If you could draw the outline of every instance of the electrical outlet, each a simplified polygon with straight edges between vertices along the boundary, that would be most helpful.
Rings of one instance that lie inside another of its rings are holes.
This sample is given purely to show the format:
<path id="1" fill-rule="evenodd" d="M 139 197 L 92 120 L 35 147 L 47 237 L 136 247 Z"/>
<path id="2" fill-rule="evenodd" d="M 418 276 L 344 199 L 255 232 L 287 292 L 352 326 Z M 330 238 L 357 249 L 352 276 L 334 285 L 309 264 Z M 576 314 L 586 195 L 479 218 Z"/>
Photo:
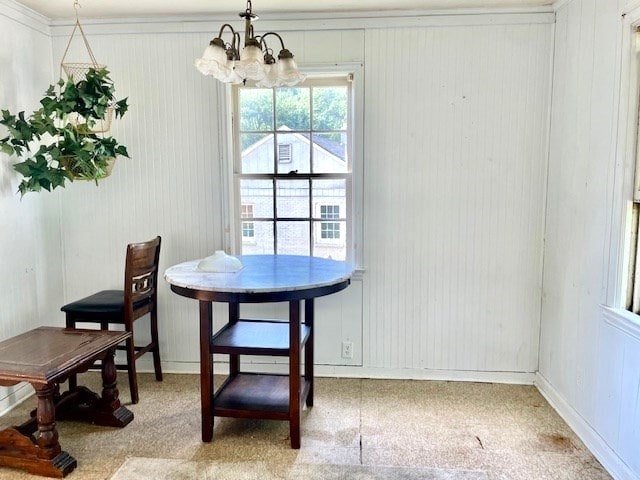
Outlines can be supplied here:
<path id="1" fill-rule="evenodd" d="M 353 358 L 353 342 L 346 341 L 342 341 L 342 358 L 349 359 Z"/>

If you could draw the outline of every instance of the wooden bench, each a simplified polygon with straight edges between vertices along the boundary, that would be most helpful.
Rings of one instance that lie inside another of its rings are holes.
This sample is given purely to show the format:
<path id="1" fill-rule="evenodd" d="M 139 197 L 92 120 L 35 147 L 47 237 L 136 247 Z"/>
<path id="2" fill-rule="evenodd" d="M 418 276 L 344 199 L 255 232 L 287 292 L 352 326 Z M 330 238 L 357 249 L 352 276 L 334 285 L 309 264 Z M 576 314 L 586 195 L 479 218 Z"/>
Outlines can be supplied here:
<path id="1" fill-rule="evenodd" d="M 10 386 L 22 382 L 28 382 L 34 387 L 37 398 L 37 408 L 31 413 L 31 418 L 20 426 L 10 427 L 0 431 L 0 466 L 19 468 L 34 474 L 55 477 L 64 477 L 78 465 L 76 459 L 61 449 L 56 428 L 56 419 L 73 419 L 106 426 L 123 427 L 133 420 L 133 413 L 119 403 L 116 381 L 116 371 L 114 360 L 116 346 L 129 338 L 131 333 L 99 330 L 85 330 L 50 327 L 40 327 L 33 330 L 0 342 L 0 386 Z M 100 396 L 85 387 L 77 386 L 61 395 L 59 385 L 70 376 L 87 370 L 96 360 L 101 360 L 103 388 Z"/>

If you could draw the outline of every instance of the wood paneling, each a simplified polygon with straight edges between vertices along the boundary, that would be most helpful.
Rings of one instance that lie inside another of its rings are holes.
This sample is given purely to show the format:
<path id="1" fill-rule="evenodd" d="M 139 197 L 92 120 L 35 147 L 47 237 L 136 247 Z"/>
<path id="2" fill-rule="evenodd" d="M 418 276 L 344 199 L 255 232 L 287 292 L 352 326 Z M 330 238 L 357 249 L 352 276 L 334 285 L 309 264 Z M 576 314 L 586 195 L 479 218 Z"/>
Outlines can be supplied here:
<path id="1" fill-rule="evenodd" d="M 520 17 L 488 15 L 486 25 L 476 16 L 430 20 L 429 25 L 407 28 L 397 18 L 395 28 L 360 30 L 287 31 L 287 42 L 295 46 L 296 59 L 304 64 L 365 62 L 364 186 L 365 270 L 362 282 L 318 307 L 318 331 L 317 362 L 336 365 L 362 365 L 371 369 L 459 370 L 489 372 L 533 372 L 536 367 L 548 107 L 552 26 L 546 13 L 533 23 L 522 22 Z M 86 29 L 96 58 L 110 67 L 119 95 L 130 96 L 131 110 L 112 131 L 129 147 L 132 159 L 119 159 L 111 177 L 99 186 L 80 182 L 62 193 L 61 225 L 65 262 L 65 302 L 102 288 L 120 285 L 125 243 L 163 235 L 161 270 L 174 263 L 207 255 L 223 245 L 225 219 L 221 166 L 224 161 L 223 102 L 215 81 L 201 76 L 191 65 L 211 36 L 191 24 L 161 32 L 120 24 L 112 35 L 103 23 Z M 194 348 L 197 343 L 196 307 L 172 294 L 166 285 L 161 290 L 160 326 L 165 362 L 197 366 Z M 67 39 L 64 27 L 54 27 L 54 58 L 60 58 Z M 354 341 L 354 359 L 341 359 L 341 341 Z M 82 44 L 73 46 L 71 59 L 82 54 Z M 222 322 L 226 313 L 214 310 Z"/>
<path id="2" fill-rule="evenodd" d="M 11 166 L 12 161 L 4 154 L 0 153 L 0 263 L 2 270 L 0 283 L 0 339 L 8 338 L 42 324 L 51 324 L 56 320 L 48 315 L 52 307 L 61 296 L 60 244 L 57 217 L 57 195 L 47 194 L 29 194 L 21 200 L 16 190 L 20 179 Z M 0 108 L 9 110 L 13 113 L 23 110 L 29 113 L 38 107 L 37 103 L 51 81 L 51 42 L 46 22 L 26 13 L 0 3 L 0 43 L 3 47 L 0 52 Z M 17 386 L 8 388 L 0 387 L 0 412 L 32 391 L 29 387 Z M 14 55 L 19 51 L 19 59 Z"/>
<path id="3" fill-rule="evenodd" d="M 371 30 L 366 31 L 365 212 L 365 263 L 364 310 L 365 366 L 397 368 L 532 372 L 536 370 L 541 269 L 552 26 L 543 24 Z"/>
<path id="4" fill-rule="evenodd" d="M 623 52 L 636 47 L 621 45 L 623 19 L 620 14 L 627 0 L 573 0 L 562 3 L 557 12 L 554 59 L 552 104 L 541 326 L 539 372 L 548 388 L 558 400 L 563 417 L 570 419 L 572 428 L 587 433 L 582 438 L 615 478 L 640 478 L 638 440 L 638 408 L 640 404 L 638 350 L 638 340 L 605 322 L 601 304 L 619 308 L 611 293 L 621 288 L 616 283 L 624 276 L 616 253 L 625 228 L 618 219 L 624 217 L 625 200 L 621 196 L 630 179 L 616 178 L 616 163 L 624 158 L 624 148 L 616 153 L 617 133 L 627 131 L 627 125 L 618 123 L 618 105 L 625 97 L 619 97 L 621 47 Z"/>
<path id="5" fill-rule="evenodd" d="M 145 240 L 161 234 L 163 240 L 160 268 L 161 273 L 169 266 L 189 259 L 202 258 L 222 247 L 225 228 L 224 191 L 222 165 L 228 160 L 224 155 L 224 96 L 216 80 L 201 75 L 193 66 L 193 60 L 201 55 L 210 38 L 210 33 L 162 33 L 92 34 L 88 27 L 89 42 L 98 61 L 107 65 L 115 82 L 118 96 L 129 96 L 130 109 L 123 119 L 115 121 L 112 134 L 128 147 L 132 159 L 118 158 L 112 175 L 97 187 L 93 183 L 79 182 L 62 192 L 61 224 L 64 253 L 65 301 L 72 301 L 98 289 L 119 287 L 122 283 L 125 247 L 128 242 Z M 173 293 L 162 279 L 159 286 L 159 323 L 162 357 L 170 371 L 188 364 L 187 371 L 198 371 L 198 325 L 197 302 L 186 301 Z M 296 59 L 315 64 L 322 63 L 327 53 L 340 62 L 362 61 L 364 35 L 355 31 L 338 32 L 288 32 L 287 41 L 295 51 Z M 353 288 L 343 295 L 339 295 L 317 310 L 319 338 L 328 337 L 337 329 L 355 344 L 355 360 L 361 358 L 361 288 Z M 334 335 L 333 344 L 317 351 L 316 359 L 319 363 L 342 364 L 340 345 L 342 340 Z M 69 33 L 59 27 L 54 38 L 54 58 L 61 58 Z M 68 59 L 86 61 L 82 43 L 73 41 Z M 215 308 L 217 323 L 225 323 L 226 309 Z M 322 50 L 315 47 L 322 37 L 327 45 Z"/>

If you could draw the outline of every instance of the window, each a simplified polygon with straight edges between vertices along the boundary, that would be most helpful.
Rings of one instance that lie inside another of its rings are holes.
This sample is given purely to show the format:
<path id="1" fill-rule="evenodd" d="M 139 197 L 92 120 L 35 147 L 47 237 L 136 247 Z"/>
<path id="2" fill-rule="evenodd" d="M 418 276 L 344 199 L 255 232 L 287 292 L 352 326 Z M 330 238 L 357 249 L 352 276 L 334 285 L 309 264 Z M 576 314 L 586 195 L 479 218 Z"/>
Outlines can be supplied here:
<path id="1" fill-rule="evenodd" d="M 640 162 L 639 155 L 636 153 L 636 162 L 635 183 L 631 208 L 631 216 L 629 237 L 628 266 L 628 274 L 626 298 L 626 309 L 636 314 L 640 314 L 640 243 L 638 239 L 640 220 Z"/>
<path id="2" fill-rule="evenodd" d="M 340 239 L 340 222 L 325 222 L 327 221 L 321 223 L 321 239 Z M 320 219 L 340 219 L 340 205 L 320 205 Z"/>
<path id="3" fill-rule="evenodd" d="M 235 181 L 235 211 L 240 213 L 238 235 L 243 241 L 235 247 L 242 254 L 290 254 L 319 256 L 343 260 L 353 258 L 353 244 L 352 141 L 353 137 L 352 88 L 351 76 L 343 75 L 315 76 L 294 87 L 266 88 L 238 85 L 233 87 L 235 152 L 233 168 Z M 252 206 L 251 217 L 245 206 Z"/>
<path id="4" fill-rule="evenodd" d="M 628 237 L 628 243 L 626 255 L 628 264 L 627 282 L 626 283 L 625 308 L 633 313 L 640 314 L 640 243 L 638 240 L 640 221 L 640 125 L 638 121 L 638 104 L 637 100 L 638 96 L 636 93 L 634 120 L 635 136 L 635 174 L 630 214 Z M 635 90 L 640 92 L 640 54 L 639 50 L 640 42 L 640 28 L 635 28 L 632 37 L 634 52 L 634 62 Z"/>
<path id="5" fill-rule="evenodd" d="M 242 231 L 242 239 L 253 239 L 255 235 L 254 224 L 253 222 L 243 221 L 241 225 Z M 253 205 L 249 204 L 242 204 L 241 207 L 241 219 L 253 218 Z"/>
<path id="6" fill-rule="evenodd" d="M 292 146 L 290 143 L 286 144 L 278 144 L 278 161 L 281 163 L 292 163 Z"/>

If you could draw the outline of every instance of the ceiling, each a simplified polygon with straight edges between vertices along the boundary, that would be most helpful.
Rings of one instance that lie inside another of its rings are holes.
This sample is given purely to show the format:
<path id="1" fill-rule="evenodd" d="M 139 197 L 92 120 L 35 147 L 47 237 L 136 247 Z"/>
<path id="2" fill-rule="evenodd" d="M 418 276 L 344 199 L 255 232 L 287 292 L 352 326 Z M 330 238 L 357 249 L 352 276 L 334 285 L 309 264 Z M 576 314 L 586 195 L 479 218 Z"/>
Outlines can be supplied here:
<path id="1" fill-rule="evenodd" d="M 320 0 L 252 0 L 253 10 L 257 14 L 310 13 L 325 13 L 392 10 L 423 10 L 532 7 L 549 6 L 555 0 Z M 152 17 L 158 16 L 235 14 L 247 8 L 245 0 L 121 0 L 80 0 L 79 18 Z M 17 0 L 23 5 L 53 20 L 73 19 L 75 15 L 74 0 Z"/>

